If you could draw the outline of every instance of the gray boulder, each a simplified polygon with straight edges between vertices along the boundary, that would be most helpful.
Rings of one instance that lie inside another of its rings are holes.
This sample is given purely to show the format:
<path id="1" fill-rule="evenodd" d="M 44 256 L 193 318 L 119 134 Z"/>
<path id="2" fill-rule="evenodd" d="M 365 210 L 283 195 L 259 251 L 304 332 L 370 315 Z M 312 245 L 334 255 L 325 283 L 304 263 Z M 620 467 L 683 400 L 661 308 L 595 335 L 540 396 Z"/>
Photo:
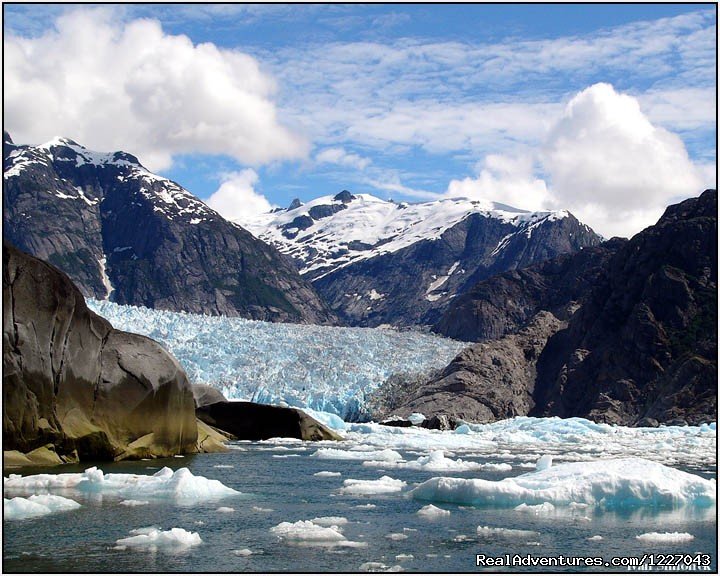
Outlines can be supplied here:
<path id="1" fill-rule="evenodd" d="M 115 330 L 108 322 L 88 309 L 81 294 L 67 276 L 52 266 L 3 243 L 3 450 L 29 453 L 42 447 L 57 454 L 60 460 L 100 460 L 166 456 L 195 450 L 197 436 L 192 389 L 184 372 L 175 359 L 157 343 L 148 338 Z"/>

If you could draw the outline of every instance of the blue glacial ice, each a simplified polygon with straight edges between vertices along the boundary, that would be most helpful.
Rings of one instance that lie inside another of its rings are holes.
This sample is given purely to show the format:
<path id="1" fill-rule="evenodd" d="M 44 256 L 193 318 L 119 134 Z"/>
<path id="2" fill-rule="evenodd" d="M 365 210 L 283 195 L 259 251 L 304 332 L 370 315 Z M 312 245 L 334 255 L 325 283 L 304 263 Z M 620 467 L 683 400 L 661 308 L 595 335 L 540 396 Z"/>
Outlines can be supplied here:
<path id="1" fill-rule="evenodd" d="M 334 414 L 346 420 L 362 419 L 366 415 L 365 398 L 393 373 L 422 371 L 446 366 L 465 345 L 459 342 L 418 332 L 389 329 L 349 328 L 271 323 L 234 318 L 205 316 L 120 305 L 104 301 L 87 300 L 89 307 L 112 323 L 115 328 L 146 335 L 161 342 L 181 363 L 192 382 L 212 385 L 219 389 L 230 399 L 240 399 L 269 404 L 282 404 Z"/>

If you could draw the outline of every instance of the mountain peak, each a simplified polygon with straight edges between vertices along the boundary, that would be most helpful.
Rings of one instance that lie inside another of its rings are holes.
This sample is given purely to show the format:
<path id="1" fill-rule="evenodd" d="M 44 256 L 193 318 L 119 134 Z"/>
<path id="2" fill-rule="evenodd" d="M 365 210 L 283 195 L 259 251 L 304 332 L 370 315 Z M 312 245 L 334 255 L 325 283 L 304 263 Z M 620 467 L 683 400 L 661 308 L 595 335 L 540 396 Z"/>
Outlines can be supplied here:
<path id="1" fill-rule="evenodd" d="M 352 195 L 348 190 L 343 190 L 332 198 L 335 201 L 340 201 L 344 203 L 350 203 L 351 201 L 356 199 L 356 196 Z"/>

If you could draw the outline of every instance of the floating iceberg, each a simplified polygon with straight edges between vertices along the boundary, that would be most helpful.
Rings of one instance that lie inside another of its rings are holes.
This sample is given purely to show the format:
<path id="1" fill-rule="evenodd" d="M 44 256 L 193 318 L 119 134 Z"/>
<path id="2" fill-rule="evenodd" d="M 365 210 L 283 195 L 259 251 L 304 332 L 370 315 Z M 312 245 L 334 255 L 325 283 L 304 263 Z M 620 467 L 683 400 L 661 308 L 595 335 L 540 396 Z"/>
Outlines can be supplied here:
<path id="1" fill-rule="evenodd" d="M 289 522 L 283 522 L 270 529 L 270 532 L 274 534 L 286 542 L 299 545 L 327 546 L 364 547 L 367 543 L 350 541 L 342 534 L 342 529 L 337 525 L 323 525 L 314 521 L 302 520 L 293 523 Z"/>
<path id="2" fill-rule="evenodd" d="M 406 462 L 388 458 L 386 460 L 373 458 L 363 463 L 366 466 L 372 466 L 388 468 L 418 470 L 437 472 L 461 472 L 477 470 L 498 470 L 505 471 L 513 469 L 510 465 L 502 464 L 483 463 L 470 461 L 464 461 L 460 459 L 455 460 L 445 457 L 444 451 L 441 450 L 432 451 L 427 455 L 418 457 L 416 460 Z M 390 453 L 395 451 L 385 450 Z"/>
<path id="3" fill-rule="evenodd" d="M 396 451 L 388 449 L 382 450 L 352 450 L 329 448 L 320 448 L 310 456 L 322 459 L 353 460 L 360 460 L 378 462 L 392 462 L 402 460 L 402 455 Z"/>
<path id="4" fill-rule="evenodd" d="M 477 532 L 478 536 L 482 537 L 495 536 L 499 536 L 511 538 L 527 538 L 539 536 L 539 533 L 535 531 L 516 529 L 512 529 L 500 527 L 477 526 Z"/>
<path id="5" fill-rule="evenodd" d="M 388 476 L 384 476 L 376 480 L 366 480 L 348 479 L 343 482 L 344 486 L 340 489 L 340 493 L 351 495 L 365 495 L 382 494 L 400 492 L 406 485 L 405 481 L 394 479 Z"/>
<path id="6" fill-rule="evenodd" d="M 447 510 L 442 509 L 431 504 L 425 506 L 418 510 L 416 514 L 422 517 L 429 519 L 433 519 L 450 516 L 451 512 Z"/>
<path id="7" fill-rule="evenodd" d="M 149 551 L 153 552 L 158 551 L 173 553 L 182 552 L 194 546 L 202 544 L 202 540 L 198 533 L 187 531 L 181 528 L 174 528 L 165 531 L 156 527 L 148 527 L 132 530 L 130 533 L 134 535 L 129 537 L 117 539 L 115 549 L 119 550 L 132 549 L 142 551 Z"/>
<path id="8" fill-rule="evenodd" d="M 694 536 L 688 533 L 670 532 L 661 533 L 655 532 L 648 533 L 644 533 L 636 536 L 636 539 L 646 542 L 661 543 L 678 543 L 690 541 L 694 539 Z"/>
<path id="9" fill-rule="evenodd" d="M 94 493 L 114 496 L 126 500 L 172 500 L 179 503 L 194 503 L 213 500 L 241 494 L 216 480 L 194 475 L 186 468 L 181 468 L 175 471 L 166 467 L 151 475 L 125 474 L 104 474 L 102 470 L 92 467 L 80 473 L 42 474 L 27 476 L 13 474 L 4 479 L 4 490 L 9 491 L 26 492 L 64 490 L 71 490 L 83 493 Z"/>
<path id="10" fill-rule="evenodd" d="M 421 372 L 447 365 L 464 346 L 459 342 L 438 336 L 391 329 L 350 328 L 272 323 L 235 318 L 205 316 L 120 305 L 105 301 L 88 300 L 89 307 L 110 321 L 116 328 L 145 335 L 161 342 L 181 363 L 193 383 L 203 383 L 217 387 L 230 399 L 240 399 L 272 404 L 284 402 L 293 407 L 308 408 L 336 415 L 347 421 L 368 416 L 364 400 L 392 374 L 402 372 Z"/>
<path id="11" fill-rule="evenodd" d="M 524 504 L 529 506 L 549 503 L 558 506 L 568 506 L 572 503 L 583 503 L 607 509 L 644 506 L 655 507 L 677 507 L 685 505 L 708 507 L 716 504 L 716 483 L 712 481 L 650 461 L 638 458 L 621 459 L 559 464 L 547 469 L 497 481 L 441 477 L 432 478 L 411 491 L 412 497 L 419 500 L 486 506 L 513 507 Z"/>
<path id="12" fill-rule="evenodd" d="M 39 517 L 70 510 L 72 510 L 82 507 L 79 503 L 71 499 L 55 495 L 33 495 L 28 498 L 18 497 L 10 499 L 4 498 L 3 507 L 3 516 L 4 520 L 20 520 Z"/>
<path id="13" fill-rule="evenodd" d="M 340 477 L 342 474 L 339 472 L 325 471 L 321 471 L 313 474 L 313 476 L 320 477 Z"/>

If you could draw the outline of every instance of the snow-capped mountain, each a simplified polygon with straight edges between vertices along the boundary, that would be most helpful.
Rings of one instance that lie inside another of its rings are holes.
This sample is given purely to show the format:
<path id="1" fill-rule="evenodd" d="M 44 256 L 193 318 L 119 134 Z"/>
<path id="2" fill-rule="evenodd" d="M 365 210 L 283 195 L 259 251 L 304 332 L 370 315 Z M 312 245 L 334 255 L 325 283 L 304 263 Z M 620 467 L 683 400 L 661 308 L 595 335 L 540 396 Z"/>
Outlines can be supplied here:
<path id="1" fill-rule="evenodd" d="M 334 309 L 351 324 L 374 326 L 385 324 L 403 325 L 430 324 L 437 320 L 452 298 L 476 282 L 499 272 L 520 267 L 599 243 L 601 238 L 567 211 L 529 212 L 498 203 L 462 198 L 450 198 L 421 203 L 396 203 L 365 194 L 352 194 L 345 190 L 334 196 L 323 196 L 305 204 L 296 201 L 286 210 L 278 210 L 239 222 L 258 237 L 295 259 L 301 274 L 309 278 Z"/>
<path id="2" fill-rule="evenodd" d="M 4 237 L 20 248 L 59 267 L 69 275 L 87 296 L 156 308 L 272 320 L 324 323 L 332 320 L 332 315 L 307 281 L 301 278 L 286 258 L 236 224 L 227 221 L 182 187 L 145 169 L 135 157 L 124 152 L 106 153 L 93 152 L 68 139 L 58 138 L 39 146 L 17 146 L 4 134 L 3 215 Z"/>

